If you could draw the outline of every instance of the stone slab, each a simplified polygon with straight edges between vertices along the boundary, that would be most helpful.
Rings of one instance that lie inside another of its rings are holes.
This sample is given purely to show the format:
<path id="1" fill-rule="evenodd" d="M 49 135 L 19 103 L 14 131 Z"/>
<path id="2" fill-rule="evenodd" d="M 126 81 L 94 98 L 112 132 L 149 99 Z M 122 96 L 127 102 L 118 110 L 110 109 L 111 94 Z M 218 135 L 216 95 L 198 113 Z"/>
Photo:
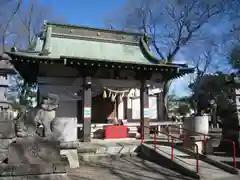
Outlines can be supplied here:
<path id="1" fill-rule="evenodd" d="M 60 142 L 54 141 L 35 140 L 33 139 L 19 139 L 15 142 L 17 143 L 12 143 L 9 147 L 9 152 L 8 163 L 11 164 L 37 164 L 48 163 L 59 162 L 61 161 L 60 150 Z"/>
<path id="2" fill-rule="evenodd" d="M 14 122 L 12 121 L 1 121 L 0 119 L 0 139 L 10 139 L 15 137 L 15 131 Z"/>
<path id="3" fill-rule="evenodd" d="M 35 175 L 19 176 L 14 176 L 4 177 L 0 177 L 0 180 L 67 180 L 67 175 L 66 173 L 63 173 L 59 174 L 51 174 L 39 175 Z"/>
<path id="4" fill-rule="evenodd" d="M 77 149 L 70 149 L 68 150 L 61 150 L 61 155 L 65 155 L 67 158 L 71 169 L 72 168 L 78 168 L 79 166 L 79 161 Z"/>
<path id="5" fill-rule="evenodd" d="M 18 176 L 33 175 L 44 174 L 48 174 L 53 173 L 54 169 L 52 164 L 37 165 L 35 164 L 26 164 L 24 165 L 19 165 L 13 166 L 12 176 Z"/>
<path id="6" fill-rule="evenodd" d="M 61 149 L 77 149 L 79 145 L 78 146 L 78 141 L 73 141 L 69 142 L 61 142 L 60 145 Z"/>
<path id="7" fill-rule="evenodd" d="M 13 166 L 4 164 L 0 164 L 0 177 L 5 176 L 11 176 L 13 171 Z"/>
<path id="8" fill-rule="evenodd" d="M 14 176 L 31 175 L 45 174 L 58 173 L 66 173 L 67 171 L 67 165 L 63 163 L 56 163 L 52 164 L 51 163 L 47 164 L 38 165 L 34 164 L 27 164 L 15 166 L 13 166 L 13 171 L 12 175 Z"/>
<path id="9" fill-rule="evenodd" d="M 123 147 L 121 146 L 112 146 L 111 148 L 111 146 L 107 148 L 105 153 L 108 154 L 113 154 L 113 155 L 121 152 L 124 148 L 124 145 Z"/>
<path id="10" fill-rule="evenodd" d="M 43 174 L 60 173 L 66 173 L 69 167 L 67 163 L 50 163 L 46 164 L 25 164 L 17 165 L 1 164 L 0 167 L 0 177 L 5 176 L 16 176 L 35 175 Z"/>

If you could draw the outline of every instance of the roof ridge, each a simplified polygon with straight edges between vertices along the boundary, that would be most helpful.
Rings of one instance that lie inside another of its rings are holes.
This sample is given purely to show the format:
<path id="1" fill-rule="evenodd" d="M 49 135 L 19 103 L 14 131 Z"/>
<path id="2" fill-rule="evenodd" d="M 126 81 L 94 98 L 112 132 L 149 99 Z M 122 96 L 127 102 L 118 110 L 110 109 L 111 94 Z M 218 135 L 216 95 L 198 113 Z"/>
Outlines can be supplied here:
<path id="1" fill-rule="evenodd" d="M 143 34 L 144 33 L 133 32 L 121 30 L 110 29 L 100 28 L 87 26 L 83 25 L 82 27 L 82 25 L 70 24 L 57 23 L 45 21 L 44 26 L 50 25 L 51 27 L 51 25 L 54 26 L 66 27 L 75 28 L 90 29 L 95 30 L 109 32 L 113 32 L 119 34 L 124 34 L 133 35 L 142 36 Z"/>

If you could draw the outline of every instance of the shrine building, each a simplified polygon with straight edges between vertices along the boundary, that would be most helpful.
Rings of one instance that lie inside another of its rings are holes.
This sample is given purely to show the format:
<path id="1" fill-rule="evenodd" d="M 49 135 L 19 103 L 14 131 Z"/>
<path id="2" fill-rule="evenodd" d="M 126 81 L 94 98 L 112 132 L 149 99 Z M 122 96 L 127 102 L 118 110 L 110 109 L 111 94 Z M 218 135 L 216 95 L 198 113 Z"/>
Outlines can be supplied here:
<path id="1" fill-rule="evenodd" d="M 10 52 L 4 52 L 10 57 L 10 61 L 25 80 L 30 83 L 34 82 L 38 83 L 38 91 L 39 97 L 48 93 L 56 94 L 59 98 L 59 107 L 57 110 L 56 115 L 61 125 L 63 135 L 65 141 L 75 141 L 80 139 L 86 142 L 91 140 L 93 129 L 100 124 L 111 124 L 111 121 L 121 120 L 127 120 L 128 123 L 134 123 L 138 126 L 144 127 L 143 134 L 146 139 L 149 135 L 149 127 L 152 122 L 156 124 L 165 121 L 164 117 L 163 104 L 164 100 L 162 91 L 163 83 L 167 81 L 193 72 L 193 68 L 189 68 L 184 64 L 165 63 L 153 56 L 148 44 L 149 38 L 141 34 L 79 26 L 49 23 L 45 23 L 44 28 L 38 35 L 35 42 L 35 48 L 23 50 L 12 48 Z"/>

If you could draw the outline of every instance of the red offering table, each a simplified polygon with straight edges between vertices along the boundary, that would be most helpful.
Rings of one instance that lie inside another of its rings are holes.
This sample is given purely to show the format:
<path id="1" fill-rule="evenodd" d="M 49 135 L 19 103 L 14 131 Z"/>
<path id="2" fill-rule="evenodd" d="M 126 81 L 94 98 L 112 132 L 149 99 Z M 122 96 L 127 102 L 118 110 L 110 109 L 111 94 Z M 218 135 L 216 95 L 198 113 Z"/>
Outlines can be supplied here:
<path id="1" fill-rule="evenodd" d="M 118 126 L 108 125 L 110 126 L 106 126 L 104 127 L 105 131 L 105 139 L 116 139 L 123 138 L 127 138 L 127 128 L 129 127 L 125 126 Z"/>

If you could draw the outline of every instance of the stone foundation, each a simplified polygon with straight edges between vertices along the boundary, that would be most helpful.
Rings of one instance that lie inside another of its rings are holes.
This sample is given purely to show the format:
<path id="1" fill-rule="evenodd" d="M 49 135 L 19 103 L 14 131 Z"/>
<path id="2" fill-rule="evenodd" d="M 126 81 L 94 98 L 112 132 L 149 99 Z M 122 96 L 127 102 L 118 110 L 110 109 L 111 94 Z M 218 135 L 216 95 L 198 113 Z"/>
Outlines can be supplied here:
<path id="1" fill-rule="evenodd" d="M 30 175 L 49 174 L 63 174 L 67 172 L 68 164 L 66 163 L 51 163 L 47 164 L 43 164 L 41 165 L 35 164 L 27 164 L 17 165 L 1 164 L 0 167 L 0 176 L 21 176 Z"/>
<path id="2" fill-rule="evenodd" d="M 210 140 L 207 136 L 206 141 L 206 149 L 203 147 L 205 146 L 204 143 L 204 137 L 196 136 L 192 136 L 188 138 L 186 144 L 187 148 L 195 152 L 195 153 L 197 152 L 196 145 L 198 146 L 198 153 L 203 154 L 212 154 L 213 152 L 213 148 L 211 138 Z"/>
<path id="3" fill-rule="evenodd" d="M 28 139 L 22 138 L 24 139 L 17 139 L 17 141 L 9 145 L 9 152 L 8 163 L 11 164 L 41 164 L 46 163 L 57 162 L 61 161 L 60 150 L 60 142 L 54 141 L 38 140 L 32 139 Z"/>
<path id="4" fill-rule="evenodd" d="M 0 177 L 0 180 L 66 180 L 67 178 L 67 177 L 66 173 L 62 173 L 64 174 L 50 174 L 32 175 L 16 176 Z"/>
<path id="5" fill-rule="evenodd" d="M 59 180 L 67 180 L 67 172 L 69 165 L 68 161 L 62 159 L 60 155 L 60 142 L 54 141 L 50 141 L 35 139 L 31 139 L 26 138 L 22 139 L 17 139 L 17 141 L 9 145 L 8 154 L 8 160 L 7 164 L 5 163 L 0 164 L 0 180 Z"/>

